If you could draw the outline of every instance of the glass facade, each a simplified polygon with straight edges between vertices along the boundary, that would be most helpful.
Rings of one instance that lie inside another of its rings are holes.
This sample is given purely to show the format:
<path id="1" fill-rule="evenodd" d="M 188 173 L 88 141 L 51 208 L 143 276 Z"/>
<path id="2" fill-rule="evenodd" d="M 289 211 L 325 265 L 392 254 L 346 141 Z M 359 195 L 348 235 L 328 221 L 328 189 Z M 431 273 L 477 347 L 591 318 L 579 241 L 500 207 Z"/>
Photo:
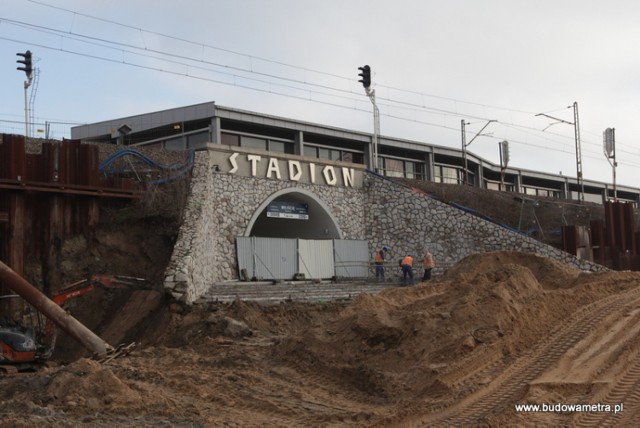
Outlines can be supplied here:
<path id="1" fill-rule="evenodd" d="M 427 166 L 424 160 L 415 160 L 425 157 L 423 153 L 418 150 L 400 149 L 396 152 L 390 147 L 386 147 L 385 152 L 378 157 L 380 171 L 384 176 L 423 180 L 428 179 L 426 174 Z M 321 136 L 313 134 L 310 142 L 304 142 L 302 155 L 329 161 L 340 161 L 366 165 L 364 151 L 359 151 L 358 143 L 349 140 L 323 141 Z M 258 149 L 279 153 L 294 154 L 295 142 L 257 134 L 243 135 L 240 128 L 221 133 L 221 143 L 225 145 Z M 453 184 L 463 184 L 463 177 L 462 168 L 456 164 L 460 160 L 447 154 L 443 159 L 439 159 L 439 163 L 433 165 L 433 181 L 438 183 Z M 541 186 L 537 183 L 530 184 L 523 184 L 520 190 L 523 194 L 532 197 L 540 197 L 563 198 L 562 190 Z M 496 172 L 489 169 L 486 173 L 489 178 L 483 177 L 482 187 L 493 190 L 512 192 L 516 192 L 516 185 L 512 182 L 501 183 Z M 590 202 L 603 203 L 603 192 L 595 193 L 592 188 L 590 193 L 585 192 L 584 200 Z M 184 143 L 177 141 L 168 143 L 170 147 L 183 148 Z M 579 193 L 575 191 L 569 191 L 569 198 L 579 201 Z M 469 183 L 475 183 L 473 173 L 469 172 Z M 200 142 L 198 137 L 193 136 L 194 142 Z M 191 147 L 193 141 L 189 140 L 186 146 Z M 555 185 L 554 180 L 548 181 L 551 186 Z M 632 201 L 636 206 L 638 201 Z M 392 152 L 396 156 L 389 156 Z"/>
<path id="2" fill-rule="evenodd" d="M 458 184 L 462 182 L 461 169 L 453 167 L 449 167 L 442 165 L 435 165 L 434 176 L 434 181 L 438 183 L 453 184 Z"/>
<path id="3" fill-rule="evenodd" d="M 253 137 L 246 136 L 242 136 L 240 143 L 241 147 L 252 148 L 264 150 L 267 150 L 267 140 Z"/>
<path id="4" fill-rule="evenodd" d="M 349 162 L 353 163 L 364 164 L 364 154 L 353 152 L 330 148 L 313 146 L 305 144 L 303 151 L 303 156 L 318 158 L 328 160 Z"/>
<path id="5" fill-rule="evenodd" d="M 550 189 L 527 186 L 523 186 L 523 192 L 527 195 L 535 196 L 548 197 L 560 198 L 561 194 L 559 190 Z"/>
<path id="6" fill-rule="evenodd" d="M 424 179 L 424 164 L 416 161 L 385 157 L 380 157 L 379 159 L 380 165 L 383 175 L 390 177 L 417 179 Z"/>
<path id="7" fill-rule="evenodd" d="M 397 177 L 404 178 L 404 163 L 402 160 L 386 158 L 382 158 L 382 167 L 385 175 L 389 177 Z"/>
<path id="8" fill-rule="evenodd" d="M 485 187 L 490 190 L 501 191 L 513 192 L 515 191 L 515 187 L 513 184 L 509 183 L 504 183 L 485 180 Z"/>

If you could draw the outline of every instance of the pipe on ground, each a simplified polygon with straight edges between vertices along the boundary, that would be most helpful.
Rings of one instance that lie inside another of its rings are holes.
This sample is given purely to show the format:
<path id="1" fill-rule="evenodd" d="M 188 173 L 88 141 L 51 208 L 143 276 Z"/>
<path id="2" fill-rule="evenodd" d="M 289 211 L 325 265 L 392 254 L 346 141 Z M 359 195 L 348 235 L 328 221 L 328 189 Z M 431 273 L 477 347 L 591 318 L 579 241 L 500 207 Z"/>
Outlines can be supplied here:
<path id="1" fill-rule="evenodd" d="M 12 290 L 23 298 L 64 331 L 83 345 L 88 350 L 101 357 L 115 349 L 99 337 L 32 285 L 1 261 L 0 262 L 0 283 Z"/>

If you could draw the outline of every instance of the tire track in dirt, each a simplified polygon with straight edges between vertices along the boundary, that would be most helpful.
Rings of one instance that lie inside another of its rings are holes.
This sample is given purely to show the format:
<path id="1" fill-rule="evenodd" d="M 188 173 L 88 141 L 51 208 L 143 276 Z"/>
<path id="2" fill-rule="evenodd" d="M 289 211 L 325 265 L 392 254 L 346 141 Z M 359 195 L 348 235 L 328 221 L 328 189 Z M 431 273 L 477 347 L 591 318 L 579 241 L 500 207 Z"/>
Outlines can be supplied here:
<path id="1" fill-rule="evenodd" d="M 625 408 L 629 410 L 633 409 L 637 410 L 640 403 L 640 349 L 636 347 L 633 353 L 627 357 L 634 362 L 628 369 L 607 392 L 599 396 L 603 398 L 596 400 L 600 403 L 613 405 L 623 403 Z M 574 419 L 573 424 L 577 426 L 631 426 L 638 423 L 638 413 L 623 412 L 616 413 L 600 412 L 580 413 Z"/>
<path id="2" fill-rule="evenodd" d="M 632 366 L 605 397 L 601 402 L 611 404 L 623 403 L 627 409 L 636 409 L 640 401 L 640 362 L 635 355 L 637 362 Z M 637 423 L 639 416 L 635 413 L 625 413 L 624 411 L 619 413 L 600 412 L 580 413 L 574 421 L 576 426 L 598 426 L 602 427 L 611 426 L 631 426 Z"/>
<path id="3" fill-rule="evenodd" d="M 439 415 L 424 415 L 417 419 L 411 418 L 405 421 L 414 426 L 466 426 L 478 424 L 482 424 L 485 418 L 497 410 L 518 402 L 520 398 L 524 396 L 530 383 L 543 373 L 570 349 L 582 339 L 600 322 L 607 316 L 633 301 L 640 300 L 640 287 L 619 295 L 606 297 L 577 311 L 568 323 L 560 327 L 550 336 L 549 340 L 533 349 L 530 354 L 522 357 L 513 365 L 489 384 L 473 393 L 458 403 L 450 407 Z"/>

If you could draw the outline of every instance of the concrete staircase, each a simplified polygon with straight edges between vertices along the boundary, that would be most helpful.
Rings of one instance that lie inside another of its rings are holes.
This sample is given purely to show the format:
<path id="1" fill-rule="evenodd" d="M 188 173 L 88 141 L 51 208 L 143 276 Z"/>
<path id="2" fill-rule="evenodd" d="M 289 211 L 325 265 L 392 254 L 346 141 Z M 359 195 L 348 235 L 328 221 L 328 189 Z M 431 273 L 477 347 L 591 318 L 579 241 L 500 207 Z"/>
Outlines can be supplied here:
<path id="1" fill-rule="evenodd" d="M 375 294 L 386 288 L 397 287 L 399 283 L 385 282 L 339 282 L 323 281 L 319 282 L 307 281 L 285 281 L 281 282 L 263 281 L 252 281 L 248 282 L 236 281 L 228 281 L 214 284 L 196 303 L 202 303 L 220 301 L 224 302 L 233 301 L 237 299 L 255 301 L 267 303 L 276 303 L 290 301 L 323 302 L 332 301 L 348 301 L 363 293 Z"/>

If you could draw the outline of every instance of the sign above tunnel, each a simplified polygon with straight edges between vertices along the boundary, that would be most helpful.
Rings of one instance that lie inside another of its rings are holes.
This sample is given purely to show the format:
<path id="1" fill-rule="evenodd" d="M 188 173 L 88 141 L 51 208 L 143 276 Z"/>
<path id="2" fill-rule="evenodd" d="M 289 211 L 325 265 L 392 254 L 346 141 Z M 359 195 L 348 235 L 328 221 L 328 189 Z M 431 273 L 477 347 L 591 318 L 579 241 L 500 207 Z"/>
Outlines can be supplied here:
<path id="1" fill-rule="evenodd" d="M 299 182 L 311 184 L 357 188 L 362 188 L 364 165 L 349 164 L 344 162 L 333 162 L 317 159 L 317 162 L 310 158 L 299 156 L 278 153 L 258 152 L 236 147 L 229 150 L 228 146 L 215 147 L 209 146 L 209 151 L 213 156 L 213 160 L 216 171 L 242 176 Z"/>
<path id="2" fill-rule="evenodd" d="M 305 220 L 309 220 L 309 209 L 308 204 L 297 203 L 277 201 L 273 201 L 267 207 L 267 217 L 274 218 L 294 219 Z"/>

